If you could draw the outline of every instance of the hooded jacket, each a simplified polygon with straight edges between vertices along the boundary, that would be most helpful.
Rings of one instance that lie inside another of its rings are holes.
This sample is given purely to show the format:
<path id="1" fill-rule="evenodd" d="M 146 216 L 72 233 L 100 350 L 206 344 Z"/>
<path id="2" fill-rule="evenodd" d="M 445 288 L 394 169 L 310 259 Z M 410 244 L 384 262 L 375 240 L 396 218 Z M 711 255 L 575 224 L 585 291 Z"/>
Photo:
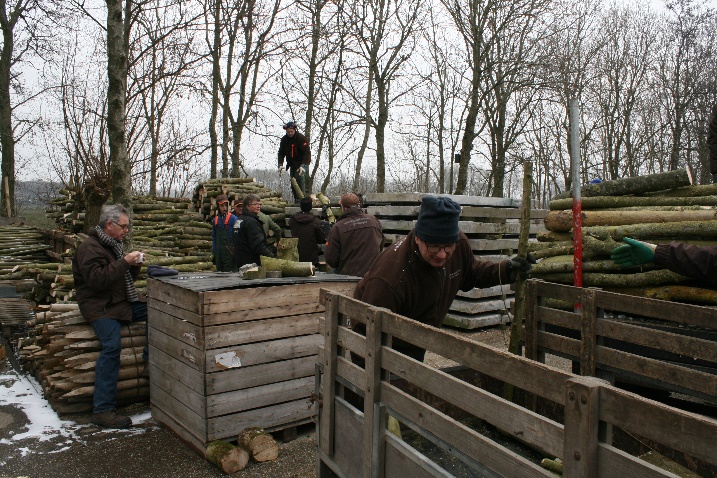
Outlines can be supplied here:
<path id="1" fill-rule="evenodd" d="M 381 224 L 375 216 L 365 213 L 360 207 L 352 207 L 345 210 L 329 233 L 324 256 L 327 264 L 335 268 L 337 273 L 361 277 L 367 272 L 380 252 L 384 241 Z"/>
<path id="2" fill-rule="evenodd" d="M 319 253 L 319 249 L 318 244 L 324 243 L 325 239 L 325 234 L 319 218 L 308 212 L 300 211 L 291 216 L 289 223 L 292 237 L 298 238 L 298 245 L 299 261 L 306 262 L 318 263 Z"/>
<path id="3" fill-rule="evenodd" d="M 132 307 L 126 296 L 125 272 L 129 270 L 133 277 L 137 276 L 140 270 L 140 266 L 132 266 L 123 259 L 117 259 L 112 249 L 101 242 L 94 227 L 88 234 L 88 238 L 79 245 L 72 261 L 72 268 L 76 291 L 76 298 L 82 315 L 86 321 L 91 322 L 101 318 L 106 318 L 128 322 L 132 320 Z"/>
<path id="4" fill-rule="evenodd" d="M 383 251 L 376 259 L 373 265 L 356 287 L 353 297 L 375 306 L 387 308 L 393 312 L 432 326 L 440 326 L 458 291 L 468 291 L 474 288 L 485 288 L 509 283 L 508 272 L 508 260 L 498 263 L 487 261 L 479 261 L 475 259 L 469 242 L 464 233 L 460 232 L 457 247 L 443 267 L 439 268 L 432 266 L 423 259 L 415 241 L 414 230 L 408 235 Z M 418 360 L 422 360 L 426 350 L 394 338 L 392 347 Z"/>
<path id="5" fill-rule="evenodd" d="M 291 167 L 297 167 L 303 164 L 310 164 L 311 159 L 310 152 L 310 148 L 307 140 L 305 136 L 297 131 L 292 138 L 285 134 L 281 139 L 278 154 L 278 166 L 283 167 L 285 157 L 286 159 L 286 167 L 287 171 Z"/>
<path id="6" fill-rule="evenodd" d="M 669 244 L 663 244 L 657 245 L 654 256 L 653 262 L 659 266 L 665 267 L 672 271 L 690 278 L 706 282 L 714 288 L 717 288 L 717 246 L 704 246 L 690 245 L 683 243 L 674 242 Z"/>
<path id="7" fill-rule="evenodd" d="M 234 224 L 235 256 L 237 267 L 253 263 L 260 265 L 260 256 L 276 257 L 267 247 L 263 226 L 257 215 L 250 212 L 245 208 L 242 213 Z"/>

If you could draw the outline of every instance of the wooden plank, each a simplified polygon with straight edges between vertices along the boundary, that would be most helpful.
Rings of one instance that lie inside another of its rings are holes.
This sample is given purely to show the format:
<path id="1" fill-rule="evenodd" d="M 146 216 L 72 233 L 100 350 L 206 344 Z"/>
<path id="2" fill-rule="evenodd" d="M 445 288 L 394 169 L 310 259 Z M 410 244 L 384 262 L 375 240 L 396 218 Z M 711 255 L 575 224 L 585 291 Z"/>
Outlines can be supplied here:
<path id="1" fill-rule="evenodd" d="M 538 324 L 539 319 L 538 314 L 538 309 L 537 286 L 535 282 L 530 280 L 526 282 L 525 309 L 524 333 L 525 357 L 532 360 L 538 360 L 538 348 L 537 344 Z"/>
<path id="2" fill-rule="evenodd" d="M 624 294 L 600 291 L 596 298 L 596 305 L 607 310 L 623 312 L 627 314 L 640 315 L 683 324 L 688 324 L 711 328 L 715 327 L 715 308 L 645 298 L 634 296 L 629 296 L 629 301 Z"/>
<path id="3" fill-rule="evenodd" d="M 323 350 L 323 363 L 324 370 L 321 395 L 323 404 L 320 411 L 319 436 L 319 447 L 321 451 L 331 458 L 334 453 L 334 436 L 336 424 L 335 409 L 335 384 L 337 365 L 337 350 L 339 303 L 343 298 L 335 294 L 330 294 L 325 290 L 321 290 L 321 301 L 326 307 L 324 322 L 322 332 L 324 341 Z"/>
<path id="4" fill-rule="evenodd" d="M 600 415 L 599 417 L 600 385 L 607 383 L 593 377 L 575 377 L 567 381 L 565 405 L 564 439 L 563 452 L 564 476 L 572 477 L 593 478 L 597 477 L 598 440 Z"/>
<path id="5" fill-rule="evenodd" d="M 510 239 L 473 239 L 469 238 L 468 242 L 474 252 L 489 251 L 494 251 L 513 250 L 518 248 L 518 238 Z"/>
<path id="6" fill-rule="evenodd" d="M 314 388 L 314 376 L 309 376 L 298 379 L 271 383 L 267 385 L 207 396 L 206 405 L 207 409 L 206 413 L 209 418 L 235 413 L 254 408 L 261 408 L 283 402 L 307 398 L 311 396 Z"/>
<path id="7" fill-rule="evenodd" d="M 321 314 L 311 314 L 298 316 L 284 317 L 242 323 L 208 327 L 204 328 L 206 348 L 208 350 L 255 342 L 274 340 L 282 338 L 313 334 L 318 334 L 318 320 Z"/>
<path id="8" fill-rule="evenodd" d="M 717 420 L 701 415 L 689 413 L 611 386 L 603 386 L 600 391 L 600 419 L 613 424 L 628 432 L 662 444 L 717 466 Z"/>
<path id="9" fill-rule="evenodd" d="M 362 196 L 362 201 L 364 205 L 404 203 L 413 204 L 420 204 L 423 196 L 432 194 L 416 193 L 368 193 Z M 440 195 L 443 197 L 449 197 L 461 205 L 470 206 L 510 207 L 519 208 L 521 201 L 509 198 L 499 198 L 464 195 Z"/>
<path id="10" fill-rule="evenodd" d="M 596 360 L 595 356 L 596 340 L 596 312 L 595 308 L 596 298 L 596 289 L 584 289 L 581 300 L 581 309 L 582 313 L 581 328 L 580 373 L 583 375 L 595 376 L 596 370 Z"/>
<path id="11" fill-rule="evenodd" d="M 239 313 L 236 311 L 229 311 L 221 313 L 206 315 L 203 318 L 203 325 L 208 327 L 213 326 L 279 317 L 307 314 L 322 313 L 325 308 L 311 297 L 304 298 L 296 298 L 300 301 L 305 299 L 310 301 L 303 303 L 299 303 L 289 306 L 267 307 L 255 309 L 243 310 Z"/>
<path id="12" fill-rule="evenodd" d="M 162 310 L 152 308 L 148 308 L 148 321 L 151 327 L 184 343 L 198 349 L 204 348 L 204 340 L 205 328 L 195 325 L 191 323 L 172 316 Z"/>
<path id="13" fill-rule="evenodd" d="M 386 435 L 385 463 L 384 476 L 389 477 L 408 477 L 415 478 L 432 477 L 449 478 L 454 476 L 443 469 L 424 455 L 409 447 L 405 442 L 394 437 L 390 434 Z"/>
<path id="14" fill-rule="evenodd" d="M 309 376 L 314 374 L 314 365 L 317 357 L 309 356 L 289 360 L 236 369 L 227 370 L 206 375 L 206 394 L 210 395 L 264 385 L 270 383 Z"/>
<path id="15" fill-rule="evenodd" d="M 640 345 L 717 363 L 717 347 L 713 341 L 706 340 L 665 331 L 652 329 L 637 323 L 618 322 L 614 320 L 603 319 L 598 321 L 597 331 L 599 335 Z"/>
<path id="16" fill-rule="evenodd" d="M 194 451 L 202 456 L 205 454 L 207 445 L 206 440 L 197 436 L 185 427 L 173 417 L 157 406 L 154 402 L 150 401 L 151 407 L 151 412 L 153 419 L 162 425 L 195 450 Z"/>
<path id="17" fill-rule="evenodd" d="M 380 401 L 381 363 L 382 337 L 382 311 L 371 308 L 373 313 L 366 325 L 365 384 L 363 433 L 362 452 L 363 456 L 369 458 L 370 466 L 364 468 L 364 478 L 375 478 L 378 474 L 378 470 L 382 469 L 383 463 L 377 449 L 382 439 L 383 431 L 378 428 L 379 417 L 378 402 Z"/>
<path id="18" fill-rule="evenodd" d="M 521 456 L 445 415 L 387 383 L 382 381 L 381 386 L 382 400 L 388 407 L 446 443 L 451 447 L 502 476 L 539 477 L 548 477 L 552 476 L 551 472 L 542 469 Z"/>
<path id="19" fill-rule="evenodd" d="M 341 378 L 352 385 L 356 389 L 362 391 L 366 381 L 365 376 L 365 371 L 347 359 L 342 357 L 337 357 L 337 371 L 336 376 Z M 361 393 L 362 397 L 363 393 Z"/>
<path id="20" fill-rule="evenodd" d="M 717 398 L 717 375 L 707 373 L 681 366 L 605 347 L 599 346 L 596 349 L 596 357 L 598 365 L 607 366 L 617 370 L 621 370 L 636 374 L 642 377 L 650 378 L 666 384 L 673 384 L 686 389 L 696 391 Z"/>
<path id="21" fill-rule="evenodd" d="M 191 410 L 204 419 L 208 418 L 206 410 L 207 406 L 206 398 L 195 390 L 188 387 L 167 372 L 161 367 L 150 364 L 150 372 L 151 376 L 150 385 L 150 395 L 154 395 L 156 387 L 162 389 L 169 397 L 185 405 Z"/>
<path id="22" fill-rule="evenodd" d="M 617 477 L 624 478 L 643 478 L 647 476 L 654 477 L 677 478 L 675 475 L 627 453 L 604 443 L 599 443 L 598 448 L 598 468 L 599 476 L 607 478 Z"/>
<path id="23" fill-rule="evenodd" d="M 225 439 L 229 438 L 234 439 L 245 428 L 252 427 L 271 428 L 294 422 L 311 417 L 314 412 L 308 399 L 301 399 L 275 405 L 209 419 L 207 423 L 208 440 Z"/>
<path id="24" fill-rule="evenodd" d="M 472 220 L 481 218 L 502 219 L 521 219 L 521 208 L 517 208 L 469 206 L 462 207 L 460 216 L 461 220 Z M 417 218 L 420 209 L 420 205 L 373 205 L 366 208 L 366 213 L 376 216 L 380 219 L 387 217 L 408 217 Z M 543 219 L 549 211 L 544 209 L 533 209 L 531 212 L 531 219 Z"/>
<path id="25" fill-rule="evenodd" d="M 512 384 L 527 391 L 560 403 L 563 399 L 563 394 L 555 389 L 551 384 L 560 383 L 570 375 L 552 368 L 543 366 L 522 357 L 488 347 L 483 344 L 457 336 L 392 313 L 389 318 L 384 318 L 384 332 L 431 351 L 446 358 Z"/>
<path id="26" fill-rule="evenodd" d="M 251 366 L 265 363 L 317 354 L 319 345 L 324 342 L 321 334 L 314 334 L 243 345 L 211 350 L 206 353 L 205 373 L 211 373 L 232 368 Z"/>
<path id="27" fill-rule="evenodd" d="M 360 478 L 363 474 L 363 469 L 368 461 L 360 452 L 363 438 L 363 413 L 352 407 L 340 398 L 336 398 L 335 403 L 335 407 L 334 452 L 331 458 L 339 468 L 345 472 L 347 476 L 354 478 Z M 318 440 L 322 440 L 321 433 Z"/>
<path id="28" fill-rule="evenodd" d="M 150 347 L 155 348 L 163 352 L 173 360 L 184 364 L 200 373 L 204 373 L 203 367 L 204 365 L 204 353 L 200 350 L 176 339 L 150 326 L 149 328 Z"/>
<path id="29" fill-rule="evenodd" d="M 471 414 L 494 425 L 505 433 L 544 452 L 546 456 L 561 456 L 563 448 L 563 427 L 558 423 L 548 419 L 448 374 L 411 359 L 393 350 L 383 347 L 383 366 L 390 372 L 407 380 L 422 389 Z M 554 383 L 554 388 L 560 388 L 561 383 Z"/>
<path id="30" fill-rule="evenodd" d="M 164 372 L 201 395 L 204 395 L 204 374 L 191 365 L 181 359 L 182 355 L 176 356 L 172 356 L 157 348 L 150 345 L 149 352 L 149 363 L 163 370 Z M 155 333 L 160 334 L 150 328 L 150 336 L 154 337 Z M 152 382 L 150 379 L 150 386 Z"/>
<path id="31" fill-rule="evenodd" d="M 148 299 L 148 307 L 156 310 L 160 310 L 180 320 L 184 320 L 196 325 L 201 325 L 202 321 L 201 317 L 198 313 L 190 311 L 176 305 L 164 302 L 150 296 Z"/>
<path id="32" fill-rule="evenodd" d="M 150 278 L 147 281 L 147 286 L 148 296 L 153 298 L 156 301 L 174 305 L 196 314 L 202 314 L 201 301 L 199 294 L 165 282 Z"/>
<path id="33" fill-rule="evenodd" d="M 474 299 L 478 299 L 490 297 L 500 296 L 504 294 L 508 296 L 514 294 L 510 287 L 510 284 L 506 284 L 501 286 L 502 285 L 482 289 L 480 288 L 475 288 L 467 292 L 461 291 L 457 292 L 457 297 L 462 297 Z"/>
<path id="34" fill-rule="evenodd" d="M 518 235 L 520 232 L 520 223 L 489 223 L 487 222 L 481 223 L 469 221 L 459 221 L 459 229 L 467 235 L 472 234 L 499 234 Z M 409 231 L 413 229 L 416 221 L 381 219 L 381 223 L 384 230 L 391 231 Z M 545 228 L 531 223 L 530 229 L 530 233 L 535 234 Z"/>
<path id="35" fill-rule="evenodd" d="M 159 387 L 152 387 L 150 392 L 152 404 L 159 408 L 166 414 L 170 416 L 177 422 L 181 424 L 185 429 L 205 443 L 208 443 L 207 436 L 207 422 L 194 411 L 189 408 L 184 404 L 175 399 Z"/>
<path id="36" fill-rule="evenodd" d="M 581 324 L 581 316 L 573 312 L 541 306 L 537 308 L 538 322 L 542 322 L 544 324 L 548 324 L 555 325 L 573 330 L 580 330 Z"/>
<path id="37" fill-rule="evenodd" d="M 538 331 L 538 348 L 542 351 L 547 353 L 554 352 L 559 352 L 557 354 L 568 355 L 578 360 L 580 353 L 580 340 L 569 338 L 543 331 Z"/>
<path id="38" fill-rule="evenodd" d="M 535 279 L 529 279 L 531 280 L 535 280 L 537 285 L 537 292 L 538 296 L 542 296 L 548 298 L 553 298 L 573 303 L 578 302 L 582 292 L 582 288 L 553 283 Z"/>
<path id="39" fill-rule="evenodd" d="M 338 335 L 337 344 L 348 351 L 353 352 L 365 358 L 366 353 L 365 349 L 366 345 L 366 337 L 345 327 L 339 327 L 337 331 Z"/>

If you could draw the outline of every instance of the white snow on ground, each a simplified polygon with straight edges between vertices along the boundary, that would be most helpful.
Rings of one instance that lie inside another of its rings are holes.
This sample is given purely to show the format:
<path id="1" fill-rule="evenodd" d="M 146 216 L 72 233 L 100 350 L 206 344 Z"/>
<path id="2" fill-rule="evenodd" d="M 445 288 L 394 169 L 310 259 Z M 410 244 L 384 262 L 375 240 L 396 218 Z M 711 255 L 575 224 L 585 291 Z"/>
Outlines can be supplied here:
<path id="1" fill-rule="evenodd" d="M 71 420 L 62 420 L 42 396 L 42 388 L 34 378 L 16 373 L 10 366 L 4 371 L 0 369 L 0 405 L 15 407 L 23 412 L 29 421 L 25 432 L 16 434 L 9 439 L 1 439 L 0 444 L 20 444 L 16 442 L 22 441 L 22 447 L 17 446 L 17 450 L 24 456 L 35 451 L 31 443 L 38 443 L 50 440 L 57 440 L 57 446 L 53 452 L 59 452 L 66 448 L 65 446 L 77 441 L 84 441 L 77 433 L 80 429 L 97 426 L 90 424 L 79 424 Z M 147 427 L 133 428 L 127 430 L 99 429 L 97 433 L 120 434 L 140 434 L 146 431 Z M 151 411 L 130 416 L 134 426 L 151 420 Z"/>

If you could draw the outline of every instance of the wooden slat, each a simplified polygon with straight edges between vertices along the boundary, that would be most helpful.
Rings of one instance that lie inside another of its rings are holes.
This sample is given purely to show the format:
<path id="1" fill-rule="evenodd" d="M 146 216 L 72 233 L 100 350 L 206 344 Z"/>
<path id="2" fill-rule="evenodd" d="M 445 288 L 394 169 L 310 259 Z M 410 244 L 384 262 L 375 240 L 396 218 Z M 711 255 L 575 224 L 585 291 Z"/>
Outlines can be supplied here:
<path id="1" fill-rule="evenodd" d="M 160 310 L 178 319 L 187 321 L 195 325 L 202 325 L 202 318 L 198 313 L 187 310 L 174 304 L 163 302 L 153 297 L 148 297 L 148 307 L 156 310 Z"/>
<path id="2" fill-rule="evenodd" d="M 363 391 L 366 382 L 365 375 L 365 371 L 347 359 L 342 357 L 337 357 L 336 364 L 337 362 L 337 371 L 336 375 L 341 378 L 352 384 L 355 388 Z"/>
<path id="3" fill-rule="evenodd" d="M 491 394 L 480 388 L 464 382 L 457 378 L 418 362 L 395 351 L 384 347 L 383 354 L 383 366 L 392 373 L 407 380 L 422 389 L 491 424 L 520 441 L 531 445 L 545 452 L 546 456 L 561 456 L 563 444 L 563 428 L 560 424 L 539 415 L 502 398 Z M 554 388 L 560 388 L 560 384 L 556 383 Z"/>
<path id="4" fill-rule="evenodd" d="M 159 423 L 163 425 L 182 440 L 193 448 L 201 456 L 205 453 L 207 444 L 205 438 L 201 438 L 197 436 L 185 427 L 182 423 L 178 421 L 172 416 L 157 406 L 154 402 L 150 400 L 152 417 Z"/>
<path id="5" fill-rule="evenodd" d="M 585 289 L 582 294 L 581 303 L 582 318 L 581 321 L 581 339 L 580 362 L 580 369 L 581 375 L 586 375 L 595 376 L 596 370 L 595 348 L 596 346 L 596 314 L 595 305 L 596 289 Z"/>
<path id="6" fill-rule="evenodd" d="M 302 297 L 297 297 L 297 303 L 289 306 L 268 307 L 253 309 L 245 309 L 238 313 L 235 311 L 231 311 L 203 316 L 203 325 L 208 327 L 257 320 L 306 314 L 320 313 L 324 311 L 324 307 L 316 301 L 314 297 Z M 304 300 L 308 301 L 305 303 L 300 303 Z"/>
<path id="7" fill-rule="evenodd" d="M 653 465 L 647 462 L 618 449 L 604 443 L 599 443 L 598 448 L 598 467 L 601 477 L 610 478 L 614 477 L 627 478 L 645 478 L 646 476 L 653 477 L 678 478 L 676 475 Z"/>
<path id="8" fill-rule="evenodd" d="M 573 339 L 558 335 L 542 331 L 538 331 L 538 348 L 542 351 L 549 353 L 553 351 L 559 354 L 572 356 L 577 360 L 580 354 L 580 340 Z"/>
<path id="9" fill-rule="evenodd" d="M 681 323 L 711 328 L 715 328 L 717 315 L 714 308 L 639 297 L 635 296 L 629 296 L 629 300 L 622 294 L 600 291 L 596 299 L 598 306 L 607 310 L 618 311 L 628 314 L 644 316 Z"/>
<path id="10" fill-rule="evenodd" d="M 349 351 L 357 354 L 362 357 L 365 357 L 366 340 L 364 336 L 344 327 L 338 327 L 338 345 Z"/>
<path id="11" fill-rule="evenodd" d="M 207 432 L 209 441 L 228 438 L 235 439 L 238 434 L 246 428 L 253 427 L 270 428 L 302 420 L 313 416 L 313 411 L 310 403 L 306 398 L 270 406 L 214 418 L 207 419 Z"/>
<path id="12" fill-rule="evenodd" d="M 573 312 L 541 306 L 537 308 L 538 322 L 542 322 L 544 324 L 549 324 L 567 328 L 574 330 L 580 330 L 581 316 Z"/>
<path id="13" fill-rule="evenodd" d="M 597 364 L 625 371 L 656 380 L 668 384 L 672 384 L 709 395 L 717 398 L 717 375 L 707 373 L 681 366 L 605 347 L 598 346 L 596 352 Z"/>
<path id="14" fill-rule="evenodd" d="M 538 303 L 536 291 L 536 285 L 534 281 L 526 281 L 525 309 L 525 317 L 523 334 L 525 347 L 525 357 L 532 360 L 538 360 L 537 331 L 538 333 Z"/>
<path id="15" fill-rule="evenodd" d="M 516 453 L 498 444 L 434 409 L 383 381 L 381 387 L 381 394 L 383 402 L 390 408 L 448 444 L 455 449 L 488 468 L 503 476 L 538 477 L 548 477 L 552 476 L 551 472 L 542 469 Z"/>
<path id="16" fill-rule="evenodd" d="M 330 458 L 337 466 L 338 469 L 346 471 L 346 476 L 353 478 L 359 478 L 363 476 L 363 468 L 369 462 L 359 452 L 363 438 L 363 413 L 347 404 L 343 399 L 335 398 L 335 426 L 334 450 L 333 454 Z"/>
<path id="17" fill-rule="evenodd" d="M 165 391 L 158 387 L 152 385 L 150 394 L 152 404 L 174 419 L 178 423 L 182 424 L 182 427 L 198 438 L 204 443 L 208 443 L 207 438 L 207 421 L 191 409 L 184 404 L 175 399 Z"/>
<path id="18" fill-rule="evenodd" d="M 207 416 L 211 418 L 255 408 L 260 408 L 283 402 L 307 398 L 312 394 L 314 387 L 314 376 L 303 377 L 303 378 L 280 382 L 271 383 L 267 385 L 213 395 L 208 396 L 206 402 Z"/>
<path id="19" fill-rule="evenodd" d="M 171 304 L 196 314 L 202 313 L 200 296 L 195 292 L 189 291 L 180 287 L 151 278 L 147 280 L 147 286 L 148 296 L 156 301 Z"/>
<path id="20" fill-rule="evenodd" d="M 205 328 L 195 325 L 191 323 L 172 316 L 162 310 L 148 308 L 148 323 L 154 328 L 167 335 L 198 349 L 204 348 L 204 336 Z"/>
<path id="21" fill-rule="evenodd" d="M 639 396 L 607 385 L 600 390 L 600 419 L 616 425 L 628 432 L 662 444 L 717 466 L 717 420 L 705 416 L 689 413 Z"/>
<path id="22" fill-rule="evenodd" d="M 362 196 L 362 201 L 364 205 L 383 204 L 420 204 L 423 196 L 429 194 L 419 193 L 368 193 Z M 517 208 L 520 207 L 520 201 L 510 198 L 502 198 L 486 197 L 466 195 L 442 195 L 452 199 L 461 205 L 470 206 L 509 207 Z"/>
<path id="23" fill-rule="evenodd" d="M 593 478 L 597 476 L 599 417 L 600 386 L 606 382 L 592 377 L 576 377 L 569 380 L 566 387 L 564 437 L 563 453 L 564 475 L 570 477 Z"/>
<path id="24" fill-rule="evenodd" d="M 206 408 L 206 400 L 204 396 L 196 391 L 188 387 L 164 370 L 163 367 L 150 364 L 150 372 L 151 376 L 150 387 L 150 394 L 154 395 L 156 387 L 162 389 L 169 397 L 183 404 L 188 408 L 204 419 L 207 419 Z"/>
<path id="25" fill-rule="evenodd" d="M 231 324 L 204 328 L 206 349 L 208 350 L 255 342 L 274 340 L 282 338 L 313 334 L 318 334 L 318 323 L 319 313 L 299 316 L 282 317 L 249 322 L 245 322 L 240 325 Z"/>
<path id="26" fill-rule="evenodd" d="M 282 381 L 314 375 L 314 365 L 317 357 L 309 356 L 284 361 L 276 362 L 249 367 L 227 370 L 206 375 L 206 394 L 210 395 L 264 385 L 270 383 Z"/>
<path id="27" fill-rule="evenodd" d="M 185 367 L 195 370 L 196 372 L 191 374 L 193 381 L 198 376 L 203 375 L 204 355 L 200 350 L 165 334 L 149 326 L 150 344 L 150 350 L 159 350 L 168 357 L 167 361 L 176 362 L 183 365 L 182 369 L 187 371 Z M 203 385 L 201 389 L 192 387 L 203 392 Z"/>
<path id="28" fill-rule="evenodd" d="M 372 464 L 368 467 L 364 467 L 364 478 L 377 477 L 377 471 L 383 468 L 382 454 L 378 453 L 379 444 L 382 440 L 383 431 L 378 427 L 379 417 L 378 402 L 380 401 L 381 363 L 382 339 L 382 321 L 383 315 L 382 311 L 372 308 L 372 315 L 366 324 L 365 384 L 363 436 L 362 449 L 363 456 Z"/>
<path id="29" fill-rule="evenodd" d="M 583 289 L 580 288 L 533 279 L 530 280 L 536 280 L 537 286 L 537 294 L 541 296 L 563 300 L 572 303 L 578 302 Z"/>
<path id="30" fill-rule="evenodd" d="M 206 373 L 212 373 L 231 368 L 252 366 L 265 363 L 318 354 L 318 346 L 323 342 L 321 334 L 314 334 L 249 344 L 210 350 L 206 354 Z"/>
<path id="31" fill-rule="evenodd" d="M 324 340 L 323 351 L 324 362 L 323 360 L 324 373 L 323 377 L 322 398 L 323 405 L 320 412 L 319 447 L 323 453 L 330 457 L 334 455 L 334 435 L 336 427 L 335 406 L 335 384 L 337 369 L 337 349 L 339 304 L 341 297 L 337 295 L 327 295 L 325 290 L 321 290 L 321 296 L 322 302 L 326 307 L 324 323 L 324 327 L 322 331 Z"/>
<path id="32" fill-rule="evenodd" d="M 387 433 L 385 447 L 385 467 L 383 471 L 385 477 L 402 477 L 421 478 L 425 477 L 450 478 L 454 476 L 439 466 L 424 455 L 409 446 L 404 442 Z"/>

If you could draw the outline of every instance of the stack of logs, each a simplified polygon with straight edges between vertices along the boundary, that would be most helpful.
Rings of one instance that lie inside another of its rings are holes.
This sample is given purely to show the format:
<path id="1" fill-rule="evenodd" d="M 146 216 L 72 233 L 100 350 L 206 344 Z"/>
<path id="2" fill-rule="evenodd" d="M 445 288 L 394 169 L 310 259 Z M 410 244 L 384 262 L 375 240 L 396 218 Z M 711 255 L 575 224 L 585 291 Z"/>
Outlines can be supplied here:
<path id="1" fill-rule="evenodd" d="M 236 445 L 223 440 L 216 440 L 208 444 L 205 454 L 206 459 L 222 469 L 224 473 L 231 474 L 244 469 L 252 458 L 255 462 L 263 462 L 275 460 L 278 456 L 279 450 L 278 445 L 272 436 L 262 429 L 257 427 L 250 427 L 242 431 L 237 438 Z"/>
<path id="2" fill-rule="evenodd" d="M 84 320 L 76 303 L 66 303 L 39 307 L 34 322 L 29 323 L 35 330 L 35 336 L 22 339 L 18 342 L 18 353 L 22 359 L 26 370 L 33 374 L 43 388 L 44 395 L 57 413 L 78 413 L 92 411 L 92 405 L 95 363 L 100 351 L 100 345 L 91 325 Z M 122 349 L 120 357 L 120 373 L 118 383 L 118 400 L 120 404 L 146 400 L 149 395 L 149 382 L 140 376 L 144 366 L 142 352 L 146 344 L 145 323 L 136 323 L 122 328 Z"/>
<path id="3" fill-rule="evenodd" d="M 7 286 L 13 286 L 17 292 L 27 297 L 33 294 L 37 285 L 35 279 L 40 268 L 48 266 L 50 260 L 45 253 L 49 246 L 40 231 L 35 228 L 19 224 L 13 224 L 5 226 L 0 226 L 0 284 Z"/>
<path id="4" fill-rule="evenodd" d="M 587 186 L 582 188 L 583 285 L 631 295 L 706 305 L 717 305 L 717 293 L 666 269 L 661 269 L 653 264 L 624 269 L 610 261 L 611 250 L 622 244 L 624 236 L 657 244 L 675 241 L 705 245 L 717 245 L 717 185 L 692 186 L 692 177 L 687 169 L 633 178 L 628 178 Z M 550 204 L 550 212 L 545 218 L 546 232 L 538 234 L 538 242 L 530 244 L 529 249 L 540 262 L 533 267 L 532 277 L 554 282 L 573 284 L 572 199 L 566 195 L 554 197 Z"/>

